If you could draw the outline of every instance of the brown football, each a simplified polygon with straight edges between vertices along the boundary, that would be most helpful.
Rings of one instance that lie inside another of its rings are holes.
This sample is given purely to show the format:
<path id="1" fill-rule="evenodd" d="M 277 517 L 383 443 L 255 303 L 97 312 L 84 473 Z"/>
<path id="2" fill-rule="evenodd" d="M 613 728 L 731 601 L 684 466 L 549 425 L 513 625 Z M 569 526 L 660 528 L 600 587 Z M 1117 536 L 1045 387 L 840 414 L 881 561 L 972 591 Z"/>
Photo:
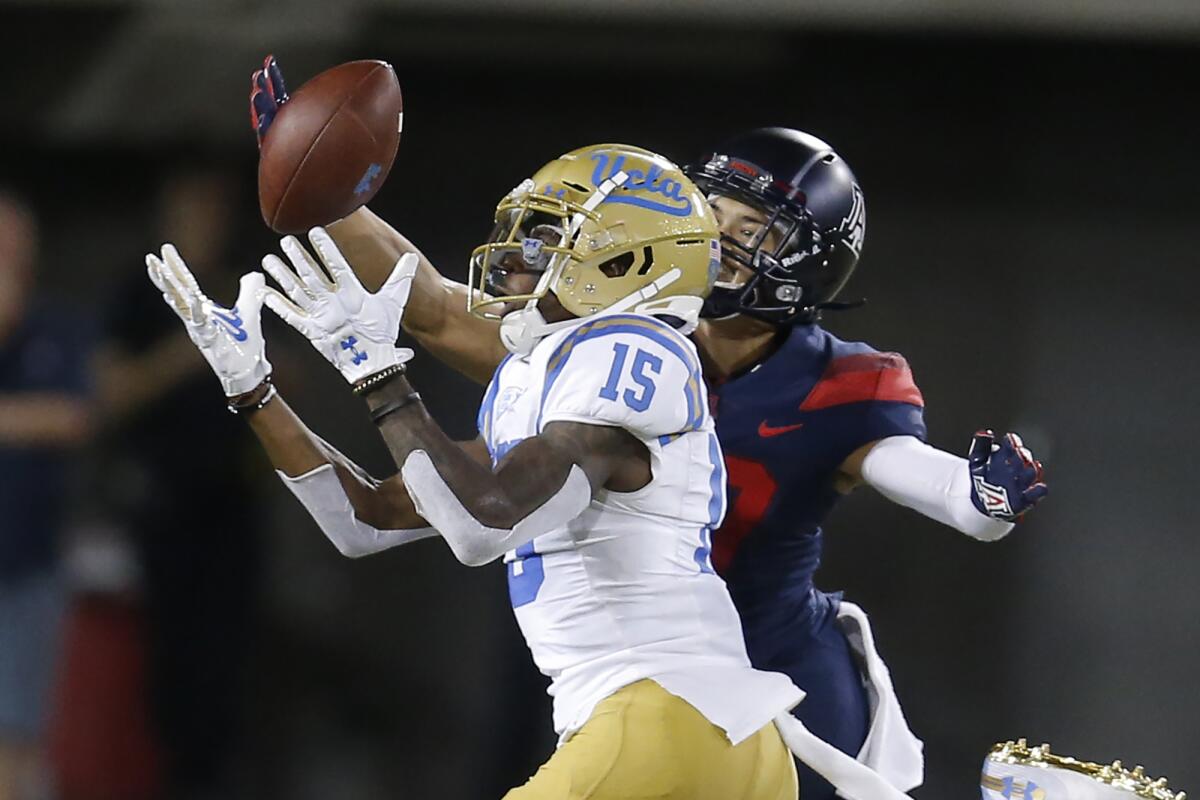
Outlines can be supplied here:
<path id="1" fill-rule="evenodd" d="M 370 201 L 389 175 L 398 147 L 403 116 L 402 93 L 392 66 L 379 60 L 347 62 L 321 73 L 296 90 L 280 108 L 262 143 L 258 173 L 259 202 L 264 220 L 270 228 L 281 233 L 302 233 L 314 226 L 333 223 Z"/>

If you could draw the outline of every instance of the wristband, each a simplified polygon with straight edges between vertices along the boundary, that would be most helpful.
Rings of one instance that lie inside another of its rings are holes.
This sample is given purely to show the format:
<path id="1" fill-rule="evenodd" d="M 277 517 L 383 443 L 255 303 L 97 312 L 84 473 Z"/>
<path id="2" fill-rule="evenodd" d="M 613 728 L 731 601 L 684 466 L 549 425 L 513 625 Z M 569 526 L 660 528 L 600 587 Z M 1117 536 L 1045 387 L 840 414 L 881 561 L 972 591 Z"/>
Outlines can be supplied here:
<path id="1" fill-rule="evenodd" d="M 361 395 L 368 391 L 375 389 L 397 376 L 405 374 L 406 371 L 404 363 L 399 363 L 386 368 L 376 373 L 370 375 L 355 383 L 352 388 L 352 392 L 356 395 Z"/>
<path id="2" fill-rule="evenodd" d="M 421 400 L 420 393 L 413 391 L 399 398 L 389 401 L 371 412 L 372 421 L 378 424 L 387 416 L 411 404 Z"/>
<path id="3" fill-rule="evenodd" d="M 260 410 L 273 400 L 278 393 L 269 374 L 260 385 L 266 385 L 267 389 L 258 400 L 248 399 L 238 402 L 229 402 L 226 407 L 230 413 L 237 415 L 244 413 L 251 413 Z M 256 392 L 252 390 L 249 394 L 249 398 L 253 398 Z"/>

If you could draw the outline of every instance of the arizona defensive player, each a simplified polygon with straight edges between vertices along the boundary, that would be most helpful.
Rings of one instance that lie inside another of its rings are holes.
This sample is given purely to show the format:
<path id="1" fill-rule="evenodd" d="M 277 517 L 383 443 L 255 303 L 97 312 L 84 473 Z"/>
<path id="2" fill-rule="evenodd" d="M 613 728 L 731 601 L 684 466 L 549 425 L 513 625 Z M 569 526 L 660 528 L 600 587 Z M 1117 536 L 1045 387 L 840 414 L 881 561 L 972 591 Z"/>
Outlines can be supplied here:
<path id="1" fill-rule="evenodd" d="M 395 347 L 417 260 L 411 255 L 401 258 L 378 293 L 368 294 L 324 230 L 309 235 L 333 282 L 291 236 L 282 243 L 293 267 L 270 255 L 263 263 L 284 293 L 264 292 L 261 274 L 246 275 L 235 307 L 219 308 L 203 295 L 173 247 L 147 259 L 150 275 L 221 378 L 233 411 L 243 412 L 292 491 L 344 552 L 365 553 L 437 531 L 464 564 L 481 565 L 507 554 L 510 598 L 535 660 L 552 681 L 555 727 L 565 741 L 540 771 L 509 798 L 685 798 L 789 800 L 797 793 L 793 761 L 773 721 L 803 697 L 787 676 L 753 670 L 746 655 L 734 606 L 709 561 L 710 534 L 724 514 L 724 471 L 696 352 L 684 333 L 694 326 L 720 259 L 717 226 L 706 200 L 675 165 L 645 150 L 605 144 L 567 154 L 547 165 L 506 198 L 497 211 L 498 231 L 475 260 L 504 297 L 481 297 L 479 307 L 502 308 L 515 353 L 498 368 L 480 409 L 481 437 L 465 448 L 450 441 L 428 414 L 403 373 L 413 352 Z M 322 353 L 365 400 L 402 474 L 377 483 L 306 429 L 273 389 L 258 317 L 264 301 Z M 518 295 L 506 286 L 509 273 L 535 263 L 543 270 L 533 291 Z M 617 165 L 598 182 L 591 180 L 598 157 Z"/>
<path id="2" fill-rule="evenodd" d="M 821 555 L 821 523 L 840 497 L 864 481 L 892 499 L 978 539 L 992 541 L 1008 534 L 1013 521 L 1046 495 L 1041 466 L 1013 433 L 996 440 L 989 431 L 977 433 L 966 460 L 925 445 L 922 397 L 902 356 L 837 339 L 818 325 L 819 312 L 830 307 L 856 265 L 865 233 L 865 206 L 861 190 L 845 162 L 825 142 L 798 131 L 776 128 L 753 131 L 727 143 L 688 170 L 708 195 L 721 225 L 723 252 L 721 275 L 693 338 L 701 355 L 726 456 L 733 505 L 726 523 L 713 534 L 713 565 L 727 580 L 741 616 L 749 654 L 755 665 L 786 672 L 809 694 L 795 712 L 811 731 L 877 769 L 902 790 L 921 784 L 923 769 L 920 742 L 909 732 L 862 610 L 816 589 L 812 581 Z M 422 256 L 413 289 L 418 298 L 404 324 L 423 347 L 483 384 L 507 353 L 465 309 L 468 288 L 442 278 Z M 361 272 L 378 274 L 414 245 L 365 208 L 329 228 Z M 260 138 L 286 93 L 273 58 L 253 77 L 252 107 Z M 833 787 L 800 765 L 806 800 L 832 798 Z"/>

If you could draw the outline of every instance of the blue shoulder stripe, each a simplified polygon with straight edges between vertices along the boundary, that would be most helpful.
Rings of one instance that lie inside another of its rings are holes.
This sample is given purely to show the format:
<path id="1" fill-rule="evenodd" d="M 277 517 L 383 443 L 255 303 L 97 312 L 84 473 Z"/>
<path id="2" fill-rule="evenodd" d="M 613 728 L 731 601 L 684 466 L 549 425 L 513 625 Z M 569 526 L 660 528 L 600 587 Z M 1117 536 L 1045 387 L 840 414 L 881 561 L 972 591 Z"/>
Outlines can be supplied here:
<path id="1" fill-rule="evenodd" d="M 504 357 L 497 367 L 489 384 L 479 410 L 477 418 L 477 428 L 490 451 L 492 447 L 491 437 L 492 410 L 498 391 L 500 374 L 504 367 L 513 355 L 510 353 Z"/>
<path id="2" fill-rule="evenodd" d="M 634 314 L 618 314 L 603 317 L 581 325 L 564 338 L 551 355 L 547 367 L 547 374 L 541 400 L 543 405 L 554 383 L 568 362 L 576 346 L 583 341 L 614 334 L 636 334 L 652 340 L 680 359 L 688 373 L 688 381 L 685 393 L 688 405 L 688 421 L 683 432 L 697 429 L 703 420 L 704 408 L 701 387 L 701 372 L 698 360 L 679 340 L 680 335 L 666 324 L 649 316 Z"/>

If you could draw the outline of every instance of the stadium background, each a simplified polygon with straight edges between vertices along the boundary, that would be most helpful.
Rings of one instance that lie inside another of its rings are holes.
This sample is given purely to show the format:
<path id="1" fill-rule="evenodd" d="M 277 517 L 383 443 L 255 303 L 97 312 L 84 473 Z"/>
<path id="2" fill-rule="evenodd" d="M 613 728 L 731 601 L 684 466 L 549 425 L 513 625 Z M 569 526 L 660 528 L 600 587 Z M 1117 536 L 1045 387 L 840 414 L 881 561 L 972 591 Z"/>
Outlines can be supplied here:
<path id="1" fill-rule="evenodd" d="M 211 295 L 231 299 L 236 276 L 274 245 L 254 206 L 255 150 L 245 107 L 249 73 L 273 51 L 293 88 L 322 68 L 357 57 L 391 60 L 405 89 L 406 123 L 397 165 L 373 207 L 417 242 L 448 275 L 464 276 L 467 250 L 486 234 L 492 205 L 517 181 L 557 153 L 596 141 L 631 141 L 685 161 L 736 129 L 766 124 L 798 126 L 831 141 L 857 172 L 869 207 L 868 243 L 846 297 L 869 296 L 866 309 L 826 317 L 833 332 L 907 355 L 926 400 L 931 442 L 961 453 L 978 425 L 1018 430 L 1048 466 L 1052 497 L 1003 544 L 980 545 L 862 490 L 832 518 L 820 586 L 844 591 L 868 610 L 913 727 L 927 742 L 927 785 L 914 796 L 936 800 L 977 797 L 978 764 L 992 741 L 1023 735 L 1079 756 L 1143 763 L 1178 788 L 1200 791 L 1197 597 L 1194 576 L 1200 548 L 1191 473 L 1200 436 L 1196 248 L 1199 7 L 1190 3 L 930 2 L 571 4 L 553 1 L 290 3 L 44 2 L 1 5 L 0 180 L 29 197 L 42 222 L 41 288 L 100 320 L 149 313 L 157 294 L 120 295 L 117 286 L 142 278 L 141 255 L 166 237 L 158 207 L 162 182 L 181 168 L 231 175 L 228 201 L 236 211 L 227 274 L 208 280 Z M 176 509 L 180 518 L 211 519 L 231 560 L 244 534 L 249 560 L 247 602 L 212 612 L 241 618 L 252 634 L 228 715 L 215 728 L 229 744 L 219 796 L 270 798 L 494 797 L 527 774 L 552 746 L 547 707 L 508 608 L 500 566 L 468 571 L 433 541 L 356 562 L 341 559 L 300 512 L 246 438 L 233 440 L 247 455 L 257 514 L 229 517 L 220 506 Z M 286 396 L 315 429 L 382 474 L 390 464 L 359 405 L 304 342 L 276 325 L 267 337 Z M 101 422 L 66 499 L 73 512 L 63 543 L 126 540 L 127 522 L 105 498 L 115 429 Z M 413 378 L 437 417 L 457 436 L 471 436 L 479 389 L 419 356 Z M 209 465 L 183 414 L 173 420 L 179 459 Z M 103 721 L 66 738 L 104 753 Z M 72 708 L 58 710 L 58 726 L 73 724 Z M 214 379 L 203 400 L 222 402 Z M 138 614 L 152 613 L 126 585 Z"/>

